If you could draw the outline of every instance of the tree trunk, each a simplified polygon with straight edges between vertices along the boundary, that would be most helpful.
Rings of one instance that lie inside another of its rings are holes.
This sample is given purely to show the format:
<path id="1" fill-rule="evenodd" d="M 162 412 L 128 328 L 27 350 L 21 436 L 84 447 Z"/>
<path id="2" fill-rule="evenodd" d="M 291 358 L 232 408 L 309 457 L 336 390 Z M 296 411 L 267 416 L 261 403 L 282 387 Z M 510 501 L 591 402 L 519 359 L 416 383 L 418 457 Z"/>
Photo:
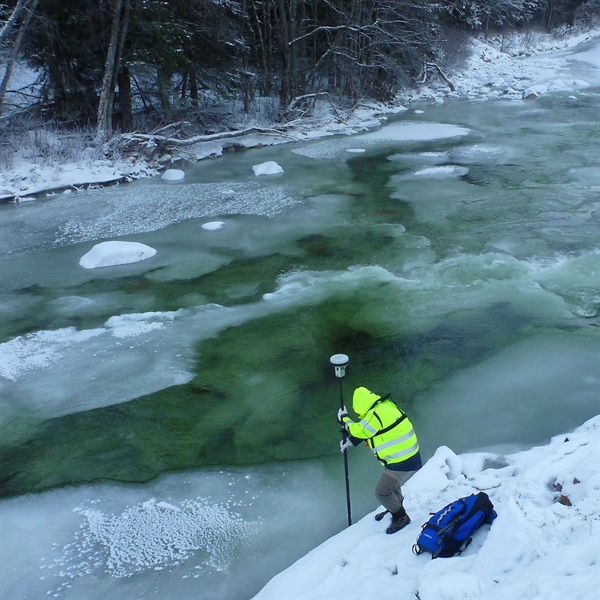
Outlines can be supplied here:
<path id="1" fill-rule="evenodd" d="M 181 106 L 184 107 L 185 105 L 185 99 L 187 95 L 187 83 L 189 79 L 189 74 L 187 70 L 183 73 L 181 88 L 180 98 L 181 102 Z"/>
<path id="2" fill-rule="evenodd" d="M 6 69 L 2 80 L 0 83 L 0 115 L 2 114 L 2 110 L 8 86 L 22 40 L 36 8 L 39 0 L 29 0 L 25 2 L 19 2 L 9 20 L 3 28 L 1 34 L 0 41 L 2 41 L 2 37 L 6 38 L 15 26 L 15 22 L 23 11 L 27 11 L 24 20 L 18 31 L 14 42 L 6 63 Z"/>
<path id="3" fill-rule="evenodd" d="M 17 4 L 13 10 L 11 15 L 5 23 L 0 31 L 0 44 L 4 42 L 9 36 L 15 26 L 27 4 L 30 0 L 18 0 Z"/>
<path id="4" fill-rule="evenodd" d="M 126 105 L 128 105 L 129 115 L 129 119 L 131 122 L 131 84 L 129 75 L 129 71 L 127 67 L 121 68 L 121 60 L 123 55 L 123 51 L 127 35 L 131 10 L 131 0 L 124 0 L 123 14 L 116 54 L 113 76 L 113 84 L 111 88 L 106 119 L 110 126 L 110 132 L 112 132 L 112 127 L 115 90 L 115 85 L 119 84 L 119 75 L 124 69 L 126 74 L 123 81 L 126 88 L 124 93 L 129 96 L 126 100 Z M 119 102 L 122 103 L 121 90 L 119 86 Z"/>
<path id="5" fill-rule="evenodd" d="M 189 73 L 190 93 L 191 102 L 194 107 L 198 107 L 198 99 L 199 101 L 198 92 L 198 86 L 196 72 L 195 68 L 191 68 Z"/>
<path id="6" fill-rule="evenodd" d="M 113 17 L 110 40 L 104 70 L 104 74 L 100 96 L 97 117 L 96 144 L 103 144 L 112 131 L 111 114 L 111 101 L 114 88 L 114 74 L 117 69 L 117 61 L 119 34 L 121 26 L 121 13 L 123 5 L 123 0 L 114 0 Z"/>
<path id="7" fill-rule="evenodd" d="M 545 27 L 547 32 L 550 32 L 552 30 L 554 14 L 554 4 L 553 0 L 548 0 L 545 17 Z"/>
<path id="8" fill-rule="evenodd" d="M 131 80 L 129 69 L 126 65 L 120 69 L 118 76 L 119 100 L 121 111 L 120 127 L 122 131 L 127 132 L 131 131 L 133 128 L 132 105 Z"/>
<path id="9" fill-rule="evenodd" d="M 171 76 L 164 67 L 157 67 L 157 84 L 158 94 L 161 106 L 162 116 L 167 120 L 170 118 L 171 112 L 170 89 L 171 85 Z"/>
<path id="10" fill-rule="evenodd" d="M 281 111 L 285 110 L 291 100 L 292 92 L 291 72 L 292 68 L 291 50 L 289 42 L 289 18 L 288 9 L 286 5 L 286 0 L 279 0 L 278 10 L 275 11 L 276 17 L 276 23 L 280 37 L 282 61 L 283 63 L 281 77 L 280 100 Z"/>

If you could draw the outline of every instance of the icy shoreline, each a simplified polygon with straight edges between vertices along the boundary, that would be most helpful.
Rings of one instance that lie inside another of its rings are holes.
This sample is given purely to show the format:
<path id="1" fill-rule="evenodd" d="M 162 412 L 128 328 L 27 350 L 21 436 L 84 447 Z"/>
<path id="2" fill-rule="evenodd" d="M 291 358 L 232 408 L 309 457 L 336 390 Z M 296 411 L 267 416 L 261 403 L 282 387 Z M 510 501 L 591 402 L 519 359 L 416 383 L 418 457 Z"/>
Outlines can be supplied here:
<path id="1" fill-rule="evenodd" d="M 574 59 L 561 51 L 569 50 L 600 35 L 599 29 L 558 39 L 550 34 L 536 34 L 533 41 L 524 34 L 490 38 L 486 41 L 471 39 L 471 53 L 461 70 L 447 73 L 454 87 L 454 92 L 442 80 L 402 94 L 391 104 L 368 103 L 359 105 L 342 122 L 329 105 L 321 105 L 320 113 L 280 134 L 251 134 L 212 140 L 196 144 L 188 149 L 192 162 L 220 156 L 228 149 L 280 144 L 342 134 L 351 135 L 380 125 L 391 115 L 405 111 L 413 104 L 441 103 L 448 99 L 465 99 L 473 101 L 533 99 L 549 91 L 580 90 L 592 85 L 588 82 L 562 74 L 568 60 L 580 60 L 598 65 L 598 52 Z M 22 157 L 15 158 L 12 167 L 0 168 L 0 202 L 21 202 L 56 193 L 64 193 L 158 176 L 171 162 L 168 156 L 161 162 L 152 162 L 141 156 L 131 157 L 114 161 L 86 158 L 94 152 L 82 152 L 81 161 L 50 164 Z"/>

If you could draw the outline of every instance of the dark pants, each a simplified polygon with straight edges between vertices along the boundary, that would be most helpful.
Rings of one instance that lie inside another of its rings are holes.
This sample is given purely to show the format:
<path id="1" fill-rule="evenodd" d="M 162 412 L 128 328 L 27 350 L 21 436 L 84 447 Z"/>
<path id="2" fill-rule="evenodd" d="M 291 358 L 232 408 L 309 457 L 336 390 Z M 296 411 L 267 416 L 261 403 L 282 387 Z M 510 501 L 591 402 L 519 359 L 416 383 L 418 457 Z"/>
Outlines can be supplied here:
<path id="1" fill-rule="evenodd" d="M 403 506 L 403 502 L 404 498 L 402 492 L 401 487 L 416 471 L 394 471 L 389 469 L 385 469 L 376 487 L 375 495 L 380 502 L 389 512 L 394 513 L 400 510 Z"/>

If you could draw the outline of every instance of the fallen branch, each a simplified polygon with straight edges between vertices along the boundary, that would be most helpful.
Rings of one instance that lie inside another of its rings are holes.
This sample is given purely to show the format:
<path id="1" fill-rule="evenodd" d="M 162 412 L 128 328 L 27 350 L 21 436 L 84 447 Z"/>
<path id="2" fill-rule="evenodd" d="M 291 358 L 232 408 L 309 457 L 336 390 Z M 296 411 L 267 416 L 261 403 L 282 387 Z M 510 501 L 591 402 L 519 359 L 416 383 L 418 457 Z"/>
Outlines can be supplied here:
<path id="1" fill-rule="evenodd" d="M 423 81 L 425 80 L 426 74 L 426 70 L 428 67 L 435 68 L 440 76 L 449 87 L 452 92 L 457 91 L 454 85 L 449 79 L 440 67 L 436 63 L 426 62 L 424 64 L 424 74 Z"/>
<path id="2" fill-rule="evenodd" d="M 122 139 L 134 141 L 152 141 L 158 143 L 180 146 L 188 146 L 203 142 L 216 141 L 223 139 L 229 139 L 255 133 L 270 135 L 285 135 L 285 131 L 275 128 L 266 128 L 252 127 L 245 129 L 219 133 L 194 136 L 186 139 L 182 139 L 169 136 L 154 134 L 129 133 L 122 135 Z"/>
<path id="3" fill-rule="evenodd" d="M 298 96 L 292 99 L 287 108 L 287 112 L 294 110 L 298 104 L 305 100 L 314 99 L 320 96 L 329 96 L 329 92 L 317 92 Z"/>
<path id="4" fill-rule="evenodd" d="M 185 121 L 180 121 L 178 122 L 169 124 L 158 129 L 154 130 L 154 135 L 164 132 L 170 129 L 178 128 L 181 129 L 185 126 L 189 126 L 190 124 L 189 122 Z"/>
<path id="5" fill-rule="evenodd" d="M 100 188 L 116 185 L 132 181 L 135 177 L 123 174 L 116 174 L 106 179 L 80 184 L 57 185 L 51 183 L 43 184 L 36 188 L 27 190 L 22 190 L 14 192 L 0 192 L 0 205 L 6 203 L 13 203 L 18 204 L 22 202 L 27 198 L 29 199 L 50 194 L 61 194 L 68 190 L 77 191 Z"/>

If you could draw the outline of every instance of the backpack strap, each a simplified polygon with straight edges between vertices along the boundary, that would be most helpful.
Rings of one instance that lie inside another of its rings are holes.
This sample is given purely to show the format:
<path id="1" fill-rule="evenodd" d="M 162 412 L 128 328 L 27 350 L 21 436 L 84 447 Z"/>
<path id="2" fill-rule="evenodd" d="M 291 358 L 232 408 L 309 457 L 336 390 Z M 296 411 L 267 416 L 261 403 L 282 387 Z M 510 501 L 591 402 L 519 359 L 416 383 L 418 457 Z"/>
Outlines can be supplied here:
<path id="1" fill-rule="evenodd" d="M 402 414 L 402 416 L 397 418 L 393 423 L 386 427 L 378 431 L 375 435 L 381 435 L 389 431 L 395 427 L 408 417 L 407 416 L 406 414 Z"/>
<path id="2" fill-rule="evenodd" d="M 460 509 L 454 516 L 445 526 L 441 527 L 432 522 L 427 525 L 432 529 L 436 531 L 441 535 L 445 533 L 447 530 L 452 529 L 465 512 L 466 510 L 466 503 L 461 500 L 462 505 Z"/>
<path id="3" fill-rule="evenodd" d="M 377 405 L 387 400 L 389 400 L 394 403 L 394 404 L 399 411 L 401 416 L 396 419 L 393 423 L 382 429 L 377 431 L 376 435 L 380 435 L 385 433 L 389 431 L 395 427 L 400 423 L 408 417 L 396 404 L 391 397 L 391 393 L 387 393 L 379 398 L 373 403 L 369 409 L 369 411 L 373 410 Z M 383 424 L 378 414 L 374 410 L 373 414 L 382 426 Z"/>
<path id="4" fill-rule="evenodd" d="M 391 399 L 391 393 L 388 393 L 383 396 L 379 397 L 369 408 L 366 412 L 368 412 L 371 410 L 380 403 L 386 400 Z"/>

